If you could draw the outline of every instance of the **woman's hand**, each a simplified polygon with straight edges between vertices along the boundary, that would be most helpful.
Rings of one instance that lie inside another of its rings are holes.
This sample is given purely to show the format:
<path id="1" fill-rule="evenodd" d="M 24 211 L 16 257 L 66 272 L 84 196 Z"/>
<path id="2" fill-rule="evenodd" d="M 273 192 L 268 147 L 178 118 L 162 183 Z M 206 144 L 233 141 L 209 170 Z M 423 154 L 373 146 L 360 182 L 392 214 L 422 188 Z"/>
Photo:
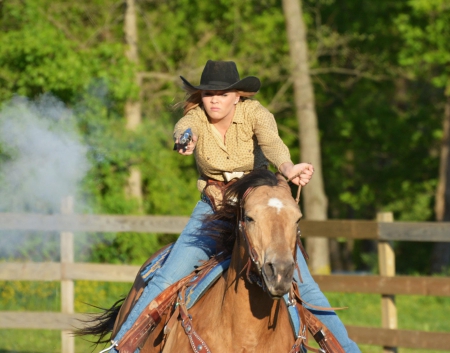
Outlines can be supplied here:
<path id="1" fill-rule="evenodd" d="M 312 164 L 308 163 L 304 163 L 294 164 L 290 162 L 282 164 L 279 169 L 285 177 L 289 179 L 299 174 L 299 176 L 292 179 L 292 182 L 297 185 L 305 186 L 311 179 L 314 172 L 314 168 Z"/>
<path id="2" fill-rule="evenodd" d="M 196 135 L 192 135 L 192 139 L 186 146 L 182 144 L 179 144 L 179 138 L 175 140 L 176 145 L 176 149 L 180 155 L 189 155 L 193 154 L 198 138 Z"/>

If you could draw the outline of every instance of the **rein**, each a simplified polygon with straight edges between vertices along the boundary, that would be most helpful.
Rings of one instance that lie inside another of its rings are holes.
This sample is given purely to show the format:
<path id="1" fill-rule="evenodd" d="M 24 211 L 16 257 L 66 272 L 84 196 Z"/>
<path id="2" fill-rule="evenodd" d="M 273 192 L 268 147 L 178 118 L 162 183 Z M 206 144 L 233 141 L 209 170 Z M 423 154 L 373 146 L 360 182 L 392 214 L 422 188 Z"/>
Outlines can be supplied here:
<path id="1" fill-rule="evenodd" d="M 297 193 L 295 200 L 297 203 L 298 205 L 300 200 L 300 195 L 302 187 L 300 183 L 298 186 Z M 288 183 L 292 181 L 295 178 L 300 176 L 303 171 L 301 171 L 301 172 L 295 175 L 288 179 L 287 180 Z"/>
<path id="2" fill-rule="evenodd" d="M 248 281 L 252 284 L 256 283 L 262 287 L 265 292 L 266 288 L 264 281 L 261 277 L 261 265 L 259 261 L 259 257 L 251 240 L 248 236 L 246 229 L 245 221 L 244 204 L 245 200 L 248 196 L 255 188 L 251 187 L 246 190 L 246 191 L 242 197 L 240 203 L 239 208 L 239 212 L 237 220 L 238 224 L 238 233 L 237 239 L 239 239 L 239 234 L 241 235 L 247 245 L 247 249 L 249 256 L 247 263 L 242 269 L 241 273 L 246 270 L 246 276 Z M 252 264 L 256 267 L 256 281 L 254 276 L 252 276 L 251 270 Z"/>

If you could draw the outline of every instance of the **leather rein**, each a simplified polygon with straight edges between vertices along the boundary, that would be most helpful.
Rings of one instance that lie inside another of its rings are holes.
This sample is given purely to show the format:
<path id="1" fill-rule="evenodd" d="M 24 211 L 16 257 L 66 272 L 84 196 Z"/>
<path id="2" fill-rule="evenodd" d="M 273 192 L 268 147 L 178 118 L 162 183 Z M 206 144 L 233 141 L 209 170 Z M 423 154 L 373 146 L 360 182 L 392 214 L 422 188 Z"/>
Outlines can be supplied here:
<path id="1" fill-rule="evenodd" d="M 237 242 L 240 238 L 239 235 L 243 238 L 246 245 L 249 256 L 249 258 L 246 264 L 242 269 L 241 273 L 245 271 L 247 279 L 251 284 L 257 283 L 266 292 L 266 286 L 264 281 L 262 277 L 262 270 L 258 254 L 251 240 L 248 236 L 246 229 L 245 219 L 244 202 L 247 197 L 255 188 L 251 187 L 246 190 L 246 191 L 242 197 L 239 207 L 239 213 L 237 219 L 238 227 Z M 256 273 L 251 271 L 252 269 L 252 264 L 256 269 Z"/>

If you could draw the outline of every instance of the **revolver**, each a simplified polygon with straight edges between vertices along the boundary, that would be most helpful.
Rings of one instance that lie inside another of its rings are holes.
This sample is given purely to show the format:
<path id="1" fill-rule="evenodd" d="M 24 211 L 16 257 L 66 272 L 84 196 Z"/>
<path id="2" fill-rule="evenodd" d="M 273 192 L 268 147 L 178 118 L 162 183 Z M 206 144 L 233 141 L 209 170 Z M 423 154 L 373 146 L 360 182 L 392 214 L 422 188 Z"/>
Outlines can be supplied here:
<path id="1" fill-rule="evenodd" d="M 187 146 L 192 139 L 193 136 L 191 128 L 186 129 L 184 132 L 180 137 L 178 143 L 175 142 L 173 150 L 178 150 L 180 145 L 182 146 L 184 152 L 185 150 L 186 152 Z"/>

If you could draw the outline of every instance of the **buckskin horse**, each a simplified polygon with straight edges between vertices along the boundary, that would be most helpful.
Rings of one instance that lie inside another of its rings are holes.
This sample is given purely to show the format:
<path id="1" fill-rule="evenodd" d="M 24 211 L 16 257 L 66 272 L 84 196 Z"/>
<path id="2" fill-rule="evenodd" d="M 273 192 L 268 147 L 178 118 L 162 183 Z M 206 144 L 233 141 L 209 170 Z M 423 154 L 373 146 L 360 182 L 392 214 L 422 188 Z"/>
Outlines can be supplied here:
<path id="1" fill-rule="evenodd" d="M 220 235 L 227 253 L 232 255 L 227 269 L 188 311 L 185 300 L 186 286 L 178 285 L 176 294 L 162 300 L 165 304 L 160 306 L 161 319 L 155 329 L 140 332 L 135 346 L 115 346 L 120 352 L 133 353 L 136 346 L 141 347 L 141 353 L 164 352 L 228 353 L 233 352 L 302 352 L 305 348 L 317 352 L 343 352 L 334 336 L 304 306 L 293 281 L 296 247 L 299 235 L 298 224 L 302 215 L 297 203 L 292 196 L 287 182 L 281 175 L 265 170 L 256 170 L 227 187 L 222 207 L 204 221 L 213 233 Z M 100 336 L 98 342 L 112 331 L 112 339 L 125 318 L 130 308 L 140 295 L 143 283 L 138 274 L 134 287 L 124 302 L 119 301 L 112 307 L 93 319 L 89 326 L 77 331 L 80 335 L 95 334 Z M 290 296 L 290 303 L 297 307 L 301 321 L 299 335 L 294 336 L 285 302 L 280 300 L 288 292 Z M 307 346 L 307 329 L 311 332 L 323 350 Z M 200 266 L 197 274 L 191 278 L 200 277 L 206 266 Z"/>

